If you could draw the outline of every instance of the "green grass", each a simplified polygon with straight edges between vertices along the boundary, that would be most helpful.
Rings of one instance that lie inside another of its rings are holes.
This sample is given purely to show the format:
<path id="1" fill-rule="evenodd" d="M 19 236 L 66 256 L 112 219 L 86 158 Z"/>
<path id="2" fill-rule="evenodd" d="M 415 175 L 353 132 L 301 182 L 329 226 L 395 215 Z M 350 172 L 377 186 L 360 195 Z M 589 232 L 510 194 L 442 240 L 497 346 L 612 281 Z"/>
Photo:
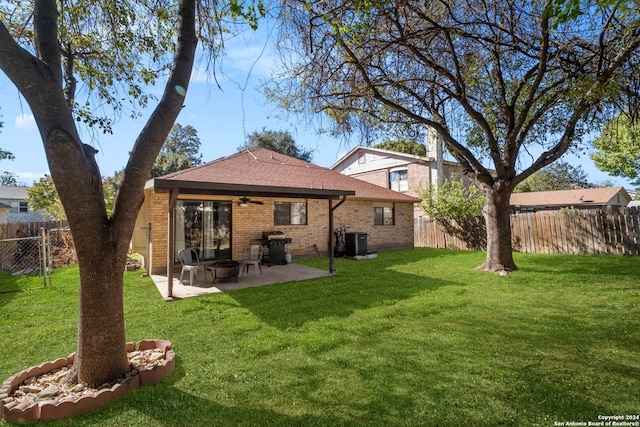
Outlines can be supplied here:
<path id="1" fill-rule="evenodd" d="M 14 276 L 6 271 L 0 271 L 0 293 L 9 293 L 42 288 L 44 285 L 42 276 L 38 275 L 26 276 Z"/>
<path id="2" fill-rule="evenodd" d="M 125 288 L 127 339 L 161 338 L 171 340 L 177 354 L 175 371 L 163 381 L 138 389 L 101 411 L 50 425 L 151 426 L 229 426 L 243 425 L 320 426 L 437 426 L 553 426 L 555 421 L 597 421 L 598 414 L 636 414 L 640 409 L 640 259 L 636 257 L 604 257 L 515 254 L 519 270 L 505 278 L 472 269 L 483 262 L 485 253 L 424 249 L 382 252 L 377 259 L 363 261 L 337 260 L 338 277 L 242 290 L 164 303 L 149 279 L 127 272 Z M 0 378 L 6 378 L 31 365 L 74 352 L 78 290 L 77 269 L 56 270 L 50 288 L 0 295 Z M 308 259 L 303 263 L 325 269 L 327 259 Z"/>

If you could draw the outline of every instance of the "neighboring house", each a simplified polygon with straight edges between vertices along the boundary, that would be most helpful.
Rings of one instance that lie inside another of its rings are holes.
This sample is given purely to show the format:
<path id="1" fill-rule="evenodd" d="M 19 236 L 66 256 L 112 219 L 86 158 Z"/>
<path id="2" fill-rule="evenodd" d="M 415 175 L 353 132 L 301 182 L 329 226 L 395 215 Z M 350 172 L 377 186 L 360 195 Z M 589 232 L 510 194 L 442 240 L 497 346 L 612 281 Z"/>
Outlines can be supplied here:
<path id="1" fill-rule="evenodd" d="M 541 210 L 555 210 L 565 208 L 585 209 L 602 208 L 610 206 L 626 207 L 632 199 L 627 191 L 622 187 L 605 187 L 603 188 L 593 188 L 562 190 L 553 191 L 533 192 L 513 193 L 510 198 L 510 204 L 513 212 L 533 212 Z"/>
<path id="2" fill-rule="evenodd" d="M 27 191 L 30 187 L 18 186 L 0 186 L 0 203 L 10 207 L 6 211 L 6 218 L 0 222 L 4 223 L 9 222 L 34 222 L 49 221 L 50 219 L 49 215 L 44 210 L 34 211 L 31 210 L 27 198 Z"/>
<path id="3" fill-rule="evenodd" d="M 293 257 L 314 256 L 318 253 L 330 256 L 330 269 L 333 269 L 333 247 L 329 239 L 335 239 L 336 228 L 345 227 L 347 232 L 366 233 L 368 251 L 392 248 L 412 248 L 414 235 L 413 208 L 416 198 L 337 173 L 325 168 L 266 149 L 261 148 L 251 151 L 246 151 L 149 181 L 145 190 L 145 199 L 135 227 L 150 229 L 147 246 L 134 248 L 145 255 L 147 270 L 153 274 L 166 274 L 171 278 L 178 261 L 177 252 L 185 247 L 195 249 L 203 260 L 231 259 L 238 260 L 248 257 L 249 245 L 261 243 L 265 233 L 279 232 L 292 241 L 285 247 Z"/>
<path id="4" fill-rule="evenodd" d="M 8 212 L 13 208 L 9 205 L 4 203 L 0 203 L 0 224 L 7 223 L 8 221 Z"/>
<path id="5" fill-rule="evenodd" d="M 356 147 L 333 165 L 330 170 L 406 194 L 419 198 L 421 191 L 432 185 L 436 185 L 446 179 L 450 178 L 453 173 L 465 179 L 466 185 L 471 185 L 470 181 L 463 177 L 463 168 L 455 162 L 443 161 L 441 144 L 433 133 L 429 133 L 427 140 L 427 155 L 424 157 L 382 149 L 360 146 Z M 423 212 L 416 206 L 415 216 L 422 216 Z"/>

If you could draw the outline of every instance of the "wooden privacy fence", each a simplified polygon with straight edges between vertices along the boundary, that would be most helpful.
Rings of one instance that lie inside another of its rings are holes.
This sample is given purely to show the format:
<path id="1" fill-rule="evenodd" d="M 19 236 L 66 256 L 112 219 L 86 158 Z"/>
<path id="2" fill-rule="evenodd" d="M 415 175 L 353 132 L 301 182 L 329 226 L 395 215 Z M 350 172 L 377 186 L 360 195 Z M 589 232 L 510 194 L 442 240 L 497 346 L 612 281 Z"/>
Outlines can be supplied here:
<path id="1" fill-rule="evenodd" d="M 593 209 L 585 210 L 575 209 L 564 211 L 540 211 L 533 213 L 520 213 L 511 215 L 512 246 L 515 251 L 530 253 L 599 254 L 640 255 L 640 222 L 638 208 L 609 207 L 605 209 Z M 486 229 L 483 217 L 459 219 L 438 219 L 416 218 L 414 242 L 417 247 L 451 248 L 470 250 L 486 250 Z"/>
<path id="2" fill-rule="evenodd" d="M 4 223 L 0 224 L 0 240 L 11 239 L 19 237 L 31 237 L 39 235 L 41 227 L 48 230 L 68 227 L 67 221 L 49 221 L 47 222 L 10 223 Z"/>

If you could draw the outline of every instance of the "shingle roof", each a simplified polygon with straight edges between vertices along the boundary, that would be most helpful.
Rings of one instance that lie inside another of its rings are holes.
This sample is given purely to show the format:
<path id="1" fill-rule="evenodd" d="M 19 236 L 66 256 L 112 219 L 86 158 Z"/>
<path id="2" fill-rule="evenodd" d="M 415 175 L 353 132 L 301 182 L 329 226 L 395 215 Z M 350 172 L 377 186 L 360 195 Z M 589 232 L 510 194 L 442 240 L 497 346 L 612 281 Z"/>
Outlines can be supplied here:
<path id="1" fill-rule="evenodd" d="M 409 202 L 419 202 L 416 198 L 382 187 L 353 178 L 310 163 L 263 148 L 242 152 L 182 171 L 177 172 L 155 179 L 154 184 L 155 189 L 171 188 L 207 190 L 214 191 L 222 189 L 242 194 L 251 192 L 265 194 L 296 194 L 300 196 L 334 196 L 340 194 L 350 195 L 350 198 L 369 199 Z"/>
<path id="2" fill-rule="evenodd" d="M 384 156 L 406 159 L 407 163 L 428 162 L 432 162 L 436 160 L 432 157 L 421 156 L 390 150 L 359 145 L 355 147 L 330 167 L 331 170 L 335 170 L 358 152 L 363 151 L 374 153 Z M 457 162 L 447 160 L 443 160 L 443 163 L 449 165 L 457 165 Z"/>
<path id="3" fill-rule="evenodd" d="M 629 195 L 623 187 L 604 187 L 600 188 L 577 189 L 537 192 L 513 193 L 510 198 L 510 204 L 514 206 L 538 206 L 542 207 L 546 206 L 550 207 L 555 206 L 559 207 L 564 206 L 598 206 L 607 205 L 611 201 L 620 193 L 625 197 L 622 203 L 613 203 L 625 206 L 630 199 Z"/>
<path id="4" fill-rule="evenodd" d="M 18 186 L 0 186 L 0 199 L 7 200 L 25 200 L 28 194 L 27 191 L 30 187 Z"/>

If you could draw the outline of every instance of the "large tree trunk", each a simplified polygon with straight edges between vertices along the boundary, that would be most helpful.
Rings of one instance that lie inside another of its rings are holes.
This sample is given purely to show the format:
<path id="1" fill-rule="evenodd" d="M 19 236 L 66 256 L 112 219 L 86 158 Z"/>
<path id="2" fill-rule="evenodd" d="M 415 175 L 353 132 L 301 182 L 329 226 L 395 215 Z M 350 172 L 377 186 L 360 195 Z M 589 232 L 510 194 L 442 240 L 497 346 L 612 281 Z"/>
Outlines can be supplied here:
<path id="1" fill-rule="evenodd" d="M 511 191 L 498 191 L 491 189 L 485 192 L 487 200 L 483 213 L 485 219 L 487 236 L 487 252 L 485 264 L 477 268 L 502 274 L 518 269 L 513 260 L 513 254 L 511 242 L 511 235 L 509 203 Z"/>
<path id="2" fill-rule="evenodd" d="M 75 363 L 67 381 L 87 384 L 92 387 L 120 378 L 130 369 L 126 352 L 123 304 L 123 273 L 125 268 L 128 246 L 133 229 L 135 218 L 142 196 L 138 196 L 137 200 L 129 200 L 130 217 L 120 221 L 107 217 L 104 200 L 101 176 L 94 159 L 95 150 L 82 144 L 77 137 L 64 130 L 54 128 L 46 139 L 46 148 L 51 174 L 64 207 L 74 239 L 80 272 L 80 293 L 78 337 Z M 69 173 L 69 164 L 81 166 Z"/>
<path id="3" fill-rule="evenodd" d="M 76 358 L 70 379 L 96 387 L 123 375 L 130 370 L 125 343 L 125 330 L 123 304 L 123 273 L 126 260 L 126 252 L 121 249 L 122 243 L 105 239 L 94 239 L 94 243 L 78 249 L 81 285 L 80 290 L 80 309 Z"/>
<path id="4" fill-rule="evenodd" d="M 180 1 L 178 47 L 171 72 L 162 97 L 133 146 L 116 199 L 111 217 L 107 216 L 102 187 L 102 178 L 94 157 L 96 150 L 81 142 L 73 116 L 62 88 L 63 79 L 56 23 L 59 16 L 55 0 L 42 0 L 35 3 L 34 10 L 36 57 L 18 45 L 2 22 L 0 22 L 0 67 L 16 85 L 31 107 L 43 140 L 51 175 L 65 210 L 74 239 L 80 268 L 80 310 L 76 359 L 68 380 L 80 382 L 93 386 L 120 379 L 129 369 L 125 339 L 123 297 L 123 277 L 128 247 L 133 231 L 137 214 L 144 198 L 144 185 L 154 162 L 184 103 L 184 97 L 189 84 L 197 42 L 195 30 L 195 0 Z"/>

